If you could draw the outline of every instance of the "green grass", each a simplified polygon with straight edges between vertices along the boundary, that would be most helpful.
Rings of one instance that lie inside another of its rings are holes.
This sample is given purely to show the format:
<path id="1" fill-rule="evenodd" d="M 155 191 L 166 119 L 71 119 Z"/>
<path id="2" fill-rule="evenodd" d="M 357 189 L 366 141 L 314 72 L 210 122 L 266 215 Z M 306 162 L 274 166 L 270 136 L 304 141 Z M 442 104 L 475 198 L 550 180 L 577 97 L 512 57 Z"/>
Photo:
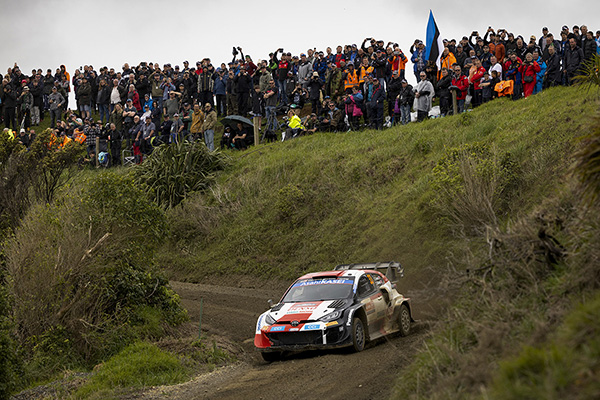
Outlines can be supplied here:
<path id="1" fill-rule="evenodd" d="M 535 203 L 553 191 L 555 181 L 569 167 L 569 160 L 564 157 L 575 147 L 572 139 L 582 135 L 592 125 L 592 116 L 597 106 L 592 94 L 581 93 L 571 88 L 555 88 L 517 103 L 503 99 L 488 103 L 469 113 L 386 130 L 342 133 L 321 133 L 287 142 L 259 146 L 247 152 L 232 152 L 233 164 L 218 180 L 211 193 L 184 201 L 182 207 L 170 212 L 174 236 L 158 258 L 172 278 L 199 281 L 209 274 L 239 273 L 292 279 L 302 272 L 330 268 L 337 263 L 392 259 L 403 262 L 412 276 L 430 267 L 439 269 L 445 266 L 448 255 L 472 251 L 471 244 L 455 238 L 433 205 L 436 193 L 432 186 L 432 170 L 448 149 L 475 142 L 483 143 L 498 153 L 507 153 L 521 166 L 520 185 L 508 211 L 513 217 L 527 213 Z"/>
<path id="2" fill-rule="evenodd" d="M 89 381 L 78 390 L 74 397 L 96 399 L 111 398 L 119 389 L 128 388 L 143 388 L 152 386 L 173 384 L 185 381 L 190 375 L 177 357 L 161 350 L 156 346 L 143 342 L 139 342 L 129 346 L 100 366 L 99 370 L 91 377 Z"/>

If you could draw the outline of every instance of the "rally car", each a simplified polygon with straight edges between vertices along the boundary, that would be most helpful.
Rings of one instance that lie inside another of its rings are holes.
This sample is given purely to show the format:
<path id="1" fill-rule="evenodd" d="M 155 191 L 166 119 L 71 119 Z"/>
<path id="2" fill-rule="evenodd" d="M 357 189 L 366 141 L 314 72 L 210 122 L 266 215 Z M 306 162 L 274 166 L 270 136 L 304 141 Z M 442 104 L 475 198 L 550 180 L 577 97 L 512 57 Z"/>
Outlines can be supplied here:
<path id="1" fill-rule="evenodd" d="M 254 343 L 264 360 L 270 362 L 279 359 L 284 351 L 291 351 L 332 348 L 350 346 L 357 352 L 363 350 L 367 342 L 396 332 L 403 336 L 408 335 L 413 321 L 410 300 L 399 293 L 396 288 L 396 282 L 403 274 L 403 268 L 395 262 L 352 264 L 338 265 L 334 270 L 307 274 L 297 279 L 287 290 L 279 302 L 259 316 L 256 326 Z"/>

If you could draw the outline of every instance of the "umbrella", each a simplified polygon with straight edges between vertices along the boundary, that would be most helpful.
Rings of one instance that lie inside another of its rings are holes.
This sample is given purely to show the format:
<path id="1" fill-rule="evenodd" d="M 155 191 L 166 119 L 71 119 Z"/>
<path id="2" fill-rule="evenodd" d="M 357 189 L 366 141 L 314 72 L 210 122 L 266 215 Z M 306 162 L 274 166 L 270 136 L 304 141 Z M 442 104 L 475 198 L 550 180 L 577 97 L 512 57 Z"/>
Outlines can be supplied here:
<path id="1" fill-rule="evenodd" d="M 254 126 L 252 122 L 252 121 L 247 118 L 237 115 L 231 115 L 222 119 L 221 122 L 224 125 L 234 125 L 238 123 L 239 122 L 253 128 Z"/>

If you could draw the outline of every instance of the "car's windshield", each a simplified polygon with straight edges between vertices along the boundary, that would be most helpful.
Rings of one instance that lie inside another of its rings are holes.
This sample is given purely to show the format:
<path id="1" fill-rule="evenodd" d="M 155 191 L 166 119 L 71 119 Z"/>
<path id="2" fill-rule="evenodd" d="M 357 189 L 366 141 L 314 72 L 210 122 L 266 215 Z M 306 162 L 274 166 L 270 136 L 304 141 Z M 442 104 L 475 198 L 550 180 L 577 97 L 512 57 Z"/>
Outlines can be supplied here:
<path id="1" fill-rule="evenodd" d="M 283 299 L 282 302 L 295 302 L 314 301 L 340 299 L 344 299 L 350 297 L 352 293 L 354 277 L 346 277 L 342 279 L 329 278 L 317 279 L 307 279 L 299 280 L 293 284 Z"/>

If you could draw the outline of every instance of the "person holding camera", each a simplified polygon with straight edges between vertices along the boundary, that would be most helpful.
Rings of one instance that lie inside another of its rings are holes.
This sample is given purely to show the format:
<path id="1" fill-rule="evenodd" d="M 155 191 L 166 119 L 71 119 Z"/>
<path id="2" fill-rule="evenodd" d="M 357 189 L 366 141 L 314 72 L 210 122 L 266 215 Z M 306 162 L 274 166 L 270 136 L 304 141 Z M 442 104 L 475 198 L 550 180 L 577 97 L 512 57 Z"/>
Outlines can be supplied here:
<path id="1" fill-rule="evenodd" d="M 532 95 L 537 81 L 537 75 L 541 70 L 540 66 L 533 58 L 533 54 L 527 53 L 525 60 L 521 66 L 520 70 L 523 81 L 523 96 L 526 98 Z"/>

